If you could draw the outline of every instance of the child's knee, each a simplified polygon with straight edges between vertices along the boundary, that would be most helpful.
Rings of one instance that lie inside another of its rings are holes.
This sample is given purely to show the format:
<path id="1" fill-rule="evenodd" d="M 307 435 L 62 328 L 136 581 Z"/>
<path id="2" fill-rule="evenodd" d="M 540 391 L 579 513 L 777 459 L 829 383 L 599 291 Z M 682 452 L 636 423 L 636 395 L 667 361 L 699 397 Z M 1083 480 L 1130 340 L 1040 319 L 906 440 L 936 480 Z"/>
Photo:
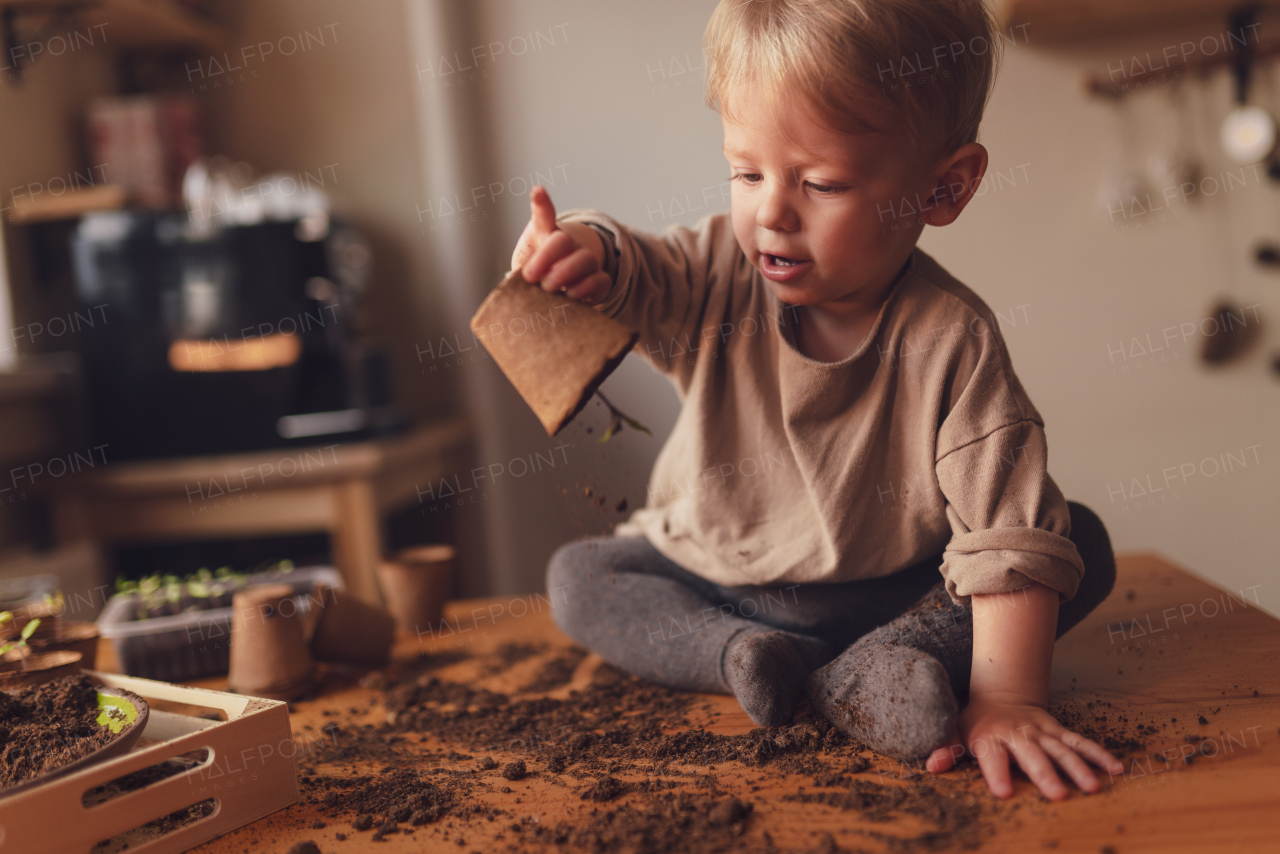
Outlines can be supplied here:
<path id="1" fill-rule="evenodd" d="M 554 552 L 548 563 L 546 574 L 546 582 L 553 620 L 564 630 L 574 621 L 574 606 L 591 600 L 585 589 L 591 580 L 598 557 L 599 548 L 595 539 L 573 541 L 563 545 Z"/>
<path id="2" fill-rule="evenodd" d="M 584 575 L 584 568 L 589 564 L 585 551 L 586 542 L 576 541 L 561 546 L 553 553 L 548 563 L 546 573 L 546 583 L 549 594 L 563 594 L 550 596 L 554 611 L 556 604 L 568 600 L 567 593 L 575 586 Z"/>

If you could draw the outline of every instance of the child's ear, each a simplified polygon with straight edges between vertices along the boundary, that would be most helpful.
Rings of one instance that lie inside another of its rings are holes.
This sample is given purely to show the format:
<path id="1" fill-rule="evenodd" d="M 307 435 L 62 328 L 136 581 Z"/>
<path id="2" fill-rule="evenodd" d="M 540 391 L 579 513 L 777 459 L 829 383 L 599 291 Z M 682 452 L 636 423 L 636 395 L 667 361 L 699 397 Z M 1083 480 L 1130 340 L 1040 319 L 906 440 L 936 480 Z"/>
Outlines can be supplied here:
<path id="1" fill-rule="evenodd" d="M 945 226 L 955 221 L 974 195 L 981 183 L 988 164 L 988 154 L 984 146 L 977 143 L 967 143 L 945 158 L 939 166 L 939 177 L 929 201 L 929 208 L 924 212 L 926 223 L 936 226 Z"/>

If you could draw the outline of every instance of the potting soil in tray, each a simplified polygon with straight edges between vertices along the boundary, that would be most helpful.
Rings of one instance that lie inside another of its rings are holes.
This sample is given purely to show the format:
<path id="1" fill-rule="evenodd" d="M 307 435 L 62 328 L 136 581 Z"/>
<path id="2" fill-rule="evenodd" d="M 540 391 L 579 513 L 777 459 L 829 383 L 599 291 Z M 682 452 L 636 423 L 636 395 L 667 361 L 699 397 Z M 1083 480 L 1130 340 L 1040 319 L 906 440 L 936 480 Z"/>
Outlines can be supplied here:
<path id="1" fill-rule="evenodd" d="M 78 675 L 57 680 L 10 694 L 0 691 L 0 796 L 8 788 L 56 770 L 95 751 L 116 737 L 111 728 L 98 722 L 103 711 L 99 706 L 98 691 L 86 676 Z"/>

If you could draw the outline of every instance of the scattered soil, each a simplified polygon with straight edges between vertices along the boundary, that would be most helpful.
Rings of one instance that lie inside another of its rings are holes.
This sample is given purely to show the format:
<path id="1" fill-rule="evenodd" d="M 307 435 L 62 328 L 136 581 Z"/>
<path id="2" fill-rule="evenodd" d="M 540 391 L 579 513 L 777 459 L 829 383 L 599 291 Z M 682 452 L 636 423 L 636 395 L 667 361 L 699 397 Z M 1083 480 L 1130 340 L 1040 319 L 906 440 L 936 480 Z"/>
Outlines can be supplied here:
<path id="1" fill-rule="evenodd" d="M 546 662 L 532 681 L 521 688 L 524 693 L 543 693 L 554 690 L 570 682 L 575 671 L 588 654 L 586 650 L 578 647 L 573 647 Z"/>
<path id="2" fill-rule="evenodd" d="M 0 691 L 0 791 L 60 768 L 94 752 L 115 737 L 108 727 L 97 724 L 99 710 L 96 689 L 85 676 L 72 676 L 56 680 L 12 694 Z"/>
<path id="3" fill-rule="evenodd" d="M 935 784 L 920 784 L 921 775 L 906 767 L 879 772 L 881 782 L 854 777 L 884 760 L 851 741 L 803 702 L 792 724 L 728 736 L 691 724 L 698 696 L 649 684 L 605 664 L 597 667 L 585 689 L 571 691 L 566 699 L 527 695 L 532 687 L 545 691 L 566 683 L 586 655 L 582 649 L 556 650 L 532 684 L 511 695 L 441 678 L 429 668 L 385 684 L 386 724 L 336 724 L 333 742 L 301 761 L 302 796 L 326 816 L 382 838 L 444 821 L 452 840 L 469 821 L 498 822 L 510 851 L 660 852 L 777 851 L 756 813 L 760 805 L 725 792 L 719 774 L 734 780 L 749 773 L 765 784 L 800 775 L 818 791 L 801 788 L 790 799 L 852 811 L 875 823 L 909 815 L 927 828 L 914 837 L 892 837 L 895 851 L 932 851 L 948 845 L 977 844 L 989 834 L 996 804 L 975 794 L 960 775 Z M 522 810 L 518 792 L 503 784 L 529 778 L 567 787 L 589 808 L 580 818 L 551 825 Z M 378 773 L 340 775 L 335 767 L 359 761 L 383 766 Z M 510 647 L 480 658 L 481 673 L 513 655 Z M 500 807 L 480 796 L 501 794 Z M 904 786 L 897 771 L 907 771 Z"/>
<path id="4" fill-rule="evenodd" d="M 468 852 L 468 838 L 496 839 L 496 852 L 575 852 L 780 852 L 764 816 L 777 801 L 819 806 L 850 815 L 852 832 L 813 838 L 820 853 L 867 849 L 918 852 L 977 848 L 993 832 L 996 818 L 1026 808 L 1027 803 L 1001 803 L 987 794 L 975 763 L 965 759 L 953 774 L 935 776 L 875 754 L 843 734 L 802 701 L 791 724 L 725 736 L 700 726 L 700 696 L 649 684 L 605 664 L 596 667 L 587 685 L 563 698 L 544 696 L 567 684 L 588 653 L 578 648 L 540 649 L 546 659 L 532 682 L 509 694 L 442 677 L 436 655 L 390 670 L 379 688 L 386 715 L 380 722 L 335 713 L 325 732 L 333 738 L 299 761 L 303 797 L 327 819 L 381 839 L 433 826 L 432 834 Z M 1179 725 L 1168 718 L 1143 720 L 1117 703 L 1069 701 L 1050 710 L 1063 724 L 1104 745 L 1121 757 L 1142 751 L 1150 741 L 1178 735 Z M 537 807 L 536 787 L 559 786 L 583 806 L 554 824 Z M 528 646 L 508 645 L 475 658 L 479 673 L 501 672 L 515 660 L 528 660 Z"/>
<path id="5" fill-rule="evenodd" d="M 481 671 L 483 676 L 490 676 L 502 672 L 519 663 L 534 657 L 545 651 L 547 647 L 545 644 L 533 644 L 518 642 L 506 642 L 497 647 L 493 654 L 488 657 Z"/>
<path id="6" fill-rule="evenodd" d="M 666 852 L 762 851 L 770 850 L 763 845 L 754 845 L 741 838 L 748 828 L 749 811 L 730 823 L 718 823 L 725 816 L 724 802 L 705 794 L 667 792 L 663 795 L 641 800 L 598 813 L 583 825 L 557 824 L 554 829 L 535 827 L 528 842 L 550 842 L 561 848 L 577 849 L 595 853 L 662 854 Z"/>

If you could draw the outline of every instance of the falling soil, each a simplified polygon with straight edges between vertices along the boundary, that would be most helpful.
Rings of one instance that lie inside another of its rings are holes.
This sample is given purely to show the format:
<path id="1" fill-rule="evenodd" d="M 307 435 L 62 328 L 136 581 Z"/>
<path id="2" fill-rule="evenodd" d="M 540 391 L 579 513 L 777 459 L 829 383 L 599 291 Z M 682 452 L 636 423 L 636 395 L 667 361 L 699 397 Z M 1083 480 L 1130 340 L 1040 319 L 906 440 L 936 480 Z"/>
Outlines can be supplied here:
<path id="1" fill-rule="evenodd" d="M 100 713 L 96 689 L 85 676 L 70 676 L 10 694 L 0 691 L 0 791 L 58 769 L 93 753 L 116 736 L 109 728 L 96 722 Z"/>

